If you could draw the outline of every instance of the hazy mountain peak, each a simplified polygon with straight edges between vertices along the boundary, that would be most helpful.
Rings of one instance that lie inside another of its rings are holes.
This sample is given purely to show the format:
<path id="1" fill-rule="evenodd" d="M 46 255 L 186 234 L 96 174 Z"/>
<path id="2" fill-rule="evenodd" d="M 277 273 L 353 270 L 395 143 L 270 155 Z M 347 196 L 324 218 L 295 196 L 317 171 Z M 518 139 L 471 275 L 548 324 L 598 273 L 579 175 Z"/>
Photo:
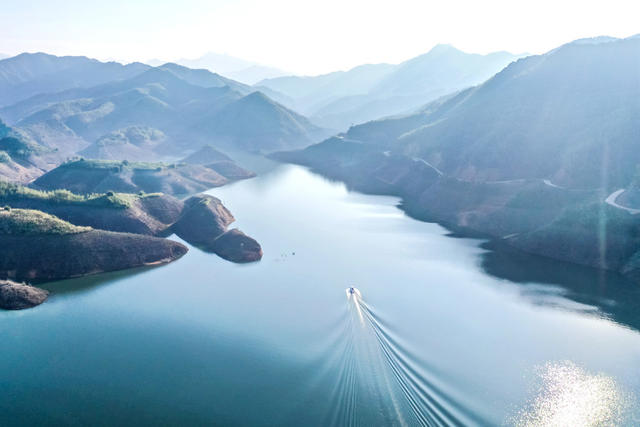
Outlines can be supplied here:
<path id="1" fill-rule="evenodd" d="M 231 56 L 227 54 L 222 54 L 209 52 L 198 58 L 192 59 L 187 59 L 183 58 L 176 61 L 179 64 L 192 68 L 208 70 L 241 82 L 247 84 L 253 84 L 267 78 L 272 78 L 288 74 L 279 69 L 262 65 L 254 62 Z"/>
<path id="2" fill-rule="evenodd" d="M 583 38 L 575 40 L 570 44 L 598 44 L 607 43 L 619 40 L 618 38 L 609 36 L 597 36 L 595 37 Z"/>
<path id="3" fill-rule="evenodd" d="M 265 95 L 263 92 L 259 91 L 255 91 L 245 96 L 241 101 L 255 103 L 260 103 L 272 105 L 278 105 L 277 103 Z"/>
<path id="4" fill-rule="evenodd" d="M 207 69 L 213 72 L 222 73 L 226 73 L 247 68 L 255 64 L 253 62 L 231 56 L 227 54 L 223 54 L 212 52 L 208 52 L 198 58 L 188 59 L 186 58 L 182 58 L 176 61 L 179 64 L 187 66 L 191 68 L 202 68 Z"/>
<path id="5" fill-rule="evenodd" d="M 439 53 L 446 52 L 461 51 L 453 46 L 454 45 L 444 43 L 442 44 L 437 44 L 427 53 Z"/>

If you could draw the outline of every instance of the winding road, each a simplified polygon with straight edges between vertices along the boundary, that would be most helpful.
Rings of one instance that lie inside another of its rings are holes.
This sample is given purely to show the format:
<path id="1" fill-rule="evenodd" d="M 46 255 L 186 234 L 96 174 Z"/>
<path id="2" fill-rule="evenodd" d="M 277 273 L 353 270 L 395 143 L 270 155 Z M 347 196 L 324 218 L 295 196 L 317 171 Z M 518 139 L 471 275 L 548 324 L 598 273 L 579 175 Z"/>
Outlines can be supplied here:
<path id="1" fill-rule="evenodd" d="M 605 203 L 609 204 L 609 205 L 626 211 L 634 215 L 640 213 L 640 209 L 635 209 L 626 207 L 618 204 L 616 201 L 619 196 L 624 193 L 625 189 L 619 189 L 610 194 L 605 200 Z"/>

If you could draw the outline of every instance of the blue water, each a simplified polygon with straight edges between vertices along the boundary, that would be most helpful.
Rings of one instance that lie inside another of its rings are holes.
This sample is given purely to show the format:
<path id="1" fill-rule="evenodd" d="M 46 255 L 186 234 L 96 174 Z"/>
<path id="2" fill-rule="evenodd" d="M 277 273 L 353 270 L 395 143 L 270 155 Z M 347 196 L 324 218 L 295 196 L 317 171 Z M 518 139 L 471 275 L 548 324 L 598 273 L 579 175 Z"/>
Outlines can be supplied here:
<path id="1" fill-rule="evenodd" d="M 632 425 L 640 422 L 637 402 L 640 391 L 640 294 L 637 283 L 586 269 L 502 250 L 488 250 L 481 240 L 450 237 L 444 227 L 412 220 L 396 207 L 396 198 L 357 194 L 297 166 L 280 165 L 263 171 L 257 178 L 210 191 L 236 215 L 238 227 L 261 242 L 265 254 L 262 262 L 239 266 L 193 248 L 183 258 L 169 265 L 46 284 L 54 294 L 45 304 L 30 310 L 0 313 L 0 424 L 5 425 L 393 425 L 563 425 L 584 423 L 585 416 L 611 424 Z M 345 288 L 357 286 L 363 297 L 348 299 Z"/>

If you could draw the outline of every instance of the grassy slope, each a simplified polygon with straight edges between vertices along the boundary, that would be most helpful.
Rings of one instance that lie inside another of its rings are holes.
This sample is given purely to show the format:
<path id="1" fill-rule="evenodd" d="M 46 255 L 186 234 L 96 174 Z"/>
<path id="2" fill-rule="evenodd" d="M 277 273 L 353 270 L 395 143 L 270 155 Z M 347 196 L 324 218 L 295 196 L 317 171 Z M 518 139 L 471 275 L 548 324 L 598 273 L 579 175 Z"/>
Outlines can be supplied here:
<path id="1" fill-rule="evenodd" d="M 92 231 L 92 227 L 82 227 L 73 225 L 54 216 L 37 210 L 3 208 L 0 212 L 0 234 L 11 235 L 21 235 L 25 236 L 32 235 L 62 235 L 82 233 Z"/>
<path id="2" fill-rule="evenodd" d="M 81 159 L 62 164 L 33 182 L 35 187 L 49 190 L 61 188 L 65 188 L 78 193 L 88 194 L 88 193 L 113 191 L 130 193 L 142 191 L 149 192 L 161 192 L 169 194 L 189 194 L 226 184 L 228 180 L 213 170 L 199 165 L 136 162 L 105 160 L 87 160 Z"/>
<path id="3" fill-rule="evenodd" d="M 42 191 L 15 184 L 0 181 L 0 202 L 8 204 L 13 200 L 32 200 L 45 201 L 52 204 L 61 204 L 111 208 L 128 208 L 137 200 L 141 198 L 159 196 L 159 193 L 142 194 L 118 193 L 94 193 L 82 195 L 72 193 L 70 191 L 61 189 L 49 191 Z"/>
<path id="4" fill-rule="evenodd" d="M 75 194 L 66 190 L 40 191 L 14 184 L 0 182 L 0 206 L 9 206 L 14 208 L 35 209 L 51 214 L 77 225 L 90 226 L 97 229 L 153 235 L 160 234 L 176 221 L 182 208 L 182 203 L 173 197 L 158 193 L 143 193 L 139 194 L 117 193 L 99 193 L 84 195 Z"/>

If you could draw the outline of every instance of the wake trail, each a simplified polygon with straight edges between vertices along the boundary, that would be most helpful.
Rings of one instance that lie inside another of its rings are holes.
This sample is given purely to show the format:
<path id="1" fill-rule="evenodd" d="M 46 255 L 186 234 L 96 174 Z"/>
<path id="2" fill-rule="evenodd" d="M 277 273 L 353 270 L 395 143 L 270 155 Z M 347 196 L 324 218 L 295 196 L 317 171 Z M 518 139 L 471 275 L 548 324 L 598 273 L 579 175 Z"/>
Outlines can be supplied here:
<path id="1" fill-rule="evenodd" d="M 335 354 L 340 356 L 333 362 L 339 364 L 336 368 L 337 372 L 333 389 L 329 393 L 327 397 L 330 402 L 329 408 L 331 408 L 325 420 L 322 424 L 332 426 L 345 426 L 354 427 L 360 425 L 358 418 L 358 375 L 356 363 L 357 357 L 357 348 L 353 339 L 354 329 L 357 325 L 353 315 L 349 315 L 344 330 L 343 329 L 344 336 Z"/>
<path id="2" fill-rule="evenodd" d="M 353 342 L 358 344 L 351 347 L 355 354 L 360 346 L 369 347 L 369 353 L 377 353 L 377 357 L 370 354 L 370 361 L 376 359 L 380 362 L 368 364 L 368 370 L 360 373 L 365 378 L 377 378 L 376 387 L 380 396 L 386 397 L 391 402 L 385 402 L 389 416 L 393 417 L 392 423 L 404 425 L 441 426 L 460 426 L 484 424 L 481 420 L 457 403 L 435 384 L 435 379 L 429 380 L 426 373 L 421 373 L 419 367 L 413 366 L 421 364 L 419 359 L 413 356 L 394 339 L 372 309 L 363 300 L 359 291 L 349 293 L 347 289 L 347 293 L 354 315 L 350 322 Z M 374 372 L 377 365 L 382 372 Z M 353 328 L 355 322 L 357 327 Z"/>

